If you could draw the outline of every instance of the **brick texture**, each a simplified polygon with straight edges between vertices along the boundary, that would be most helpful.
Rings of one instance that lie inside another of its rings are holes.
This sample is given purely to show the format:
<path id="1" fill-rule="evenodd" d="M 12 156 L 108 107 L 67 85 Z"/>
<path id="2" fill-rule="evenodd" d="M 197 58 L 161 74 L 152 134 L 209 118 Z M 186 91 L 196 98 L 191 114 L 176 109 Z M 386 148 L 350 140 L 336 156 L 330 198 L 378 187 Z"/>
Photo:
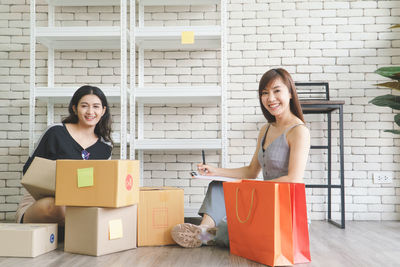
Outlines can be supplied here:
<path id="1" fill-rule="evenodd" d="M 400 42 L 398 31 L 387 29 L 398 21 L 396 16 L 400 13 L 400 1 L 322 1 L 300 0 L 262 1 L 228 1 L 227 53 L 228 57 L 228 167 L 239 167 L 249 163 L 254 152 L 258 131 L 265 122 L 259 108 L 257 97 L 258 82 L 262 74 L 270 68 L 285 67 L 298 82 L 329 81 L 332 99 L 344 99 L 346 203 L 346 220 L 400 220 L 400 204 L 399 137 L 382 131 L 397 127 L 393 122 L 394 115 L 390 109 L 376 107 L 367 103 L 375 96 L 391 92 L 384 89 L 378 89 L 373 85 L 385 79 L 372 72 L 379 67 L 399 64 Z M 0 220 L 13 220 L 18 203 L 24 190 L 19 183 L 22 167 L 28 156 L 29 68 L 29 1 L 1 1 L 0 10 Z M 145 84 L 155 86 L 192 85 L 218 85 L 220 51 L 145 51 Z M 217 138 L 221 133 L 219 108 L 213 105 L 170 105 L 166 106 L 146 106 L 144 137 L 149 138 Z M 119 51 L 55 51 L 55 81 L 58 86 L 77 86 L 88 83 L 102 87 L 119 85 Z M 192 207 L 200 207 L 208 182 L 190 180 L 189 173 L 202 160 L 199 152 L 158 151 L 145 154 L 144 170 L 145 186 L 177 186 L 185 189 L 185 203 Z M 156 26 L 219 24 L 219 6 L 167 7 L 145 7 L 145 25 Z M 119 26 L 119 7 L 56 7 L 56 26 Z M 326 152 L 313 150 L 305 174 L 305 183 L 326 183 Z M 326 219 L 327 204 L 326 189 L 307 189 L 307 198 L 310 218 L 316 220 Z M 312 145 L 326 145 L 326 119 L 319 115 L 306 115 L 307 124 L 311 129 Z M 39 43 L 36 58 L 37 85 L 44 86 L 47 80 L 47 49 Z M 46 126 L 46 104 L 38 100 L 36 112 L 36 129 L 39 134 Z M 373 183 L 373 173 L 379 171 L 392 171 L 393 184 L 383 185 Z M 47 8 L 44 1 L 38 1 L 37 8 L 38 27 L 47 24 Z M 332 208 L 334 220 L 340 218 L 340 194 L 333 189 Z M 333 114 L 333 153 L 338 153 L 338 119 Z M 205 154 L 208 163 L 218 165 L 220 160 L 218 151 L 210 151 Z M 66 116 L 66 105 L 55 105 L 55 122 Z M 333 154 L 333 180 L 336 184 L 339 171 L 338 156 Z M 114 116 L 114 130 L 119 128 L 119 105 L 114 105 L 112 109 Z M 113 157 L 118 158 L 120 148 L 116 146 Z"/>

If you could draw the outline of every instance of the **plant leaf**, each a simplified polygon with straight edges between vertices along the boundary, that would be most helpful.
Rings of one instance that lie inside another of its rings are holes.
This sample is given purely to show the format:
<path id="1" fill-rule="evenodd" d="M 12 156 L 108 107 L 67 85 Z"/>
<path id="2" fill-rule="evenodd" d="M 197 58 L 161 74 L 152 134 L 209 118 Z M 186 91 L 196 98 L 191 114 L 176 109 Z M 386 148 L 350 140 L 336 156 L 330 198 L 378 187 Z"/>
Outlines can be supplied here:
<path id="1" fill-rule="evenodd" d="M 400 81 L 395 81 L 391 82 L 387 82 L 383 83 L 375 84 L 376 86 L 385 87 L 393 89 L 398 90 L 400 91 Z"/>
<path id="2" fill-rule="evenodd" d="M 400 24 L 396 24 L 396 25 L 390 27 L 389 29 L 400 28 Z"/>
<path id="3" fill-rule="evenodd" d="M 368 102 L 375 105 L 380 106 L 389 107 L 393 109 L 400 110 L 400 96 L 396 96 L 388 94 L 386 95 L 378 96 Z"/>
<path id="4" fill-rule="evenodd" d="M 398 80 L 400 80 L 400 66 L 396 66 L 392 67 L 383 67 L 376 70 L 375 73 L 376 73 L 382 76 L 393 79 Z"/>
<path id="5" fill-rule="evenodd" d="M 400 114 L 396 114 L 394 118 L 395 122 L 399 127 L 400 125 Z"/>
<path id="6" fill-rule="evenodd" d="M 400 130 L 384 130 L 384 132 L 390 132 L 394 134 L 400 134 Z"/>

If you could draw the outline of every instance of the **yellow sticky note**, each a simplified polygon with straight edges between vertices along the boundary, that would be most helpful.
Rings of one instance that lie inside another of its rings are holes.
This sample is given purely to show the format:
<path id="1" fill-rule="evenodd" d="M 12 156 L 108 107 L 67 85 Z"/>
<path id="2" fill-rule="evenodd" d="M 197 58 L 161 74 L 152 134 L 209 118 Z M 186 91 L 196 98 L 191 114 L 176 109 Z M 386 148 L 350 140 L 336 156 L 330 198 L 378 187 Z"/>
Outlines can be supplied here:
<path id="1" fill-rule="evenodd" d="M 81 169 L 77 169 L 78 183 L 78 187 L 86 187 L 93 186 L 94 182 L 93 175 L 93 168 L 79 168 Z"/>
<path id="2" fill-rule="evenodd" d="M 181 35 L 181 43 L 184 44 L 193 44 L 194 42 L 194 32 L 192 31 L 183 31 Z"/>
<path id="3" fill-rule="evenodd" d="M 110 220 L 109 223 L 109 240 L 111 240 L 121 238 L 123 237 L 123 232 L 122 223 L 121 219 L 116 219 L 118 220 Z"/>

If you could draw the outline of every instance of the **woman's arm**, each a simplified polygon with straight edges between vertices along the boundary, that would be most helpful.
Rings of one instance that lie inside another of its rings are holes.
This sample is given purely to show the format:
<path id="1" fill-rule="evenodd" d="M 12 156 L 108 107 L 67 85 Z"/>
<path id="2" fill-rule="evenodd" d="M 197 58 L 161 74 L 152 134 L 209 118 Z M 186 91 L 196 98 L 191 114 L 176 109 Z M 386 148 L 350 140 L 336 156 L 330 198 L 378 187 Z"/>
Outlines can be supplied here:
<path id="1" fill-rule="evenodd" d="M 18 223 L 43 223 L 52 222 L 63 223 L 64 219 L 64 213 L 65 207 L 54 205 L 54 197 L 48 197 L 36 200 L 27 192 L 25 192 L 24 196 L 19 205 L 16 214 L 16 219 Z M 36 156 L 54 160 L 52 157 L 55 148 L 57 147 L 54 142 L 55 138 L 54 126 L 58 125 L 50 125 L 42 135 L 37 146 L 26 162 L 23 168 L 23 175 L 27 171 L 33 160 Z"/>
<path id="2" fill-rule="evenodd" d="M 303 183 L 303 179 L 304 173 L 306 167 L 310 146 L 310 134 L 308 128 L 304 126 L 295 127 L 287 133 L 287 139 L 289 146 L 290 151 L 288 171 L 288 176 L 283 176 L 270 181 L 277 182 L 284 182 L 299 183 Z"/>
<path id="3" fill-rule="evenodd" d="M 48 127 L 42 134 L 38 141 L 38 143 L 33 152 L 29 157 L 24 166 L 23 167 L 23 175 L 27 171 L 30 165 L 36 156 L 39 157 L 48 159 L 53 160 L 55 160 L 54 155 L 58 146 L 55 142 L 56 138 L 55 137 L 57 133 L 55 132 L 57 127 L 61 126 L 58 124 L 53 124 Z"/>
<path id="4" fill-rule="evenodd" d="M 261 141 L 265 133 L 267 125 L 264 125 L 260 131 L 257 142 L 256 150 L 250 163 L 250 165 L 239 168 L 217 168 L 209 165 L 199 164 L 197 165 L 199 170 L 200 174 L 204 175 L 213 176 L 219 176 L 236 178 L 241 179 L 253 179 L 257 177 L 261 169 L 258 159 L 258 154 L 260 147 Z"/>

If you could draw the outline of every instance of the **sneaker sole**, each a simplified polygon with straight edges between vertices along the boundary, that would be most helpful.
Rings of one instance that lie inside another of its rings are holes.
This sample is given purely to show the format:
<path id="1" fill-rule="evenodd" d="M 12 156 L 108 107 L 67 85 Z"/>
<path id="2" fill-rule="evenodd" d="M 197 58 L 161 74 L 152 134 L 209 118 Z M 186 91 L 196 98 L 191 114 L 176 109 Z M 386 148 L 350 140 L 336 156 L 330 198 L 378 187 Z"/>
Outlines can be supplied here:
<path id="1" fill-rule="evenodd" d="M 200 227 L 189 223 L 185 223 L 183 224 L 179 224 L 174 227 L 171 232 L 172 239 L 179 245 L 186 248 L 196 248 L 202 246 L 202 242 L 199 238 L 199 234 L 200 235 L 202 231 Z"/>

